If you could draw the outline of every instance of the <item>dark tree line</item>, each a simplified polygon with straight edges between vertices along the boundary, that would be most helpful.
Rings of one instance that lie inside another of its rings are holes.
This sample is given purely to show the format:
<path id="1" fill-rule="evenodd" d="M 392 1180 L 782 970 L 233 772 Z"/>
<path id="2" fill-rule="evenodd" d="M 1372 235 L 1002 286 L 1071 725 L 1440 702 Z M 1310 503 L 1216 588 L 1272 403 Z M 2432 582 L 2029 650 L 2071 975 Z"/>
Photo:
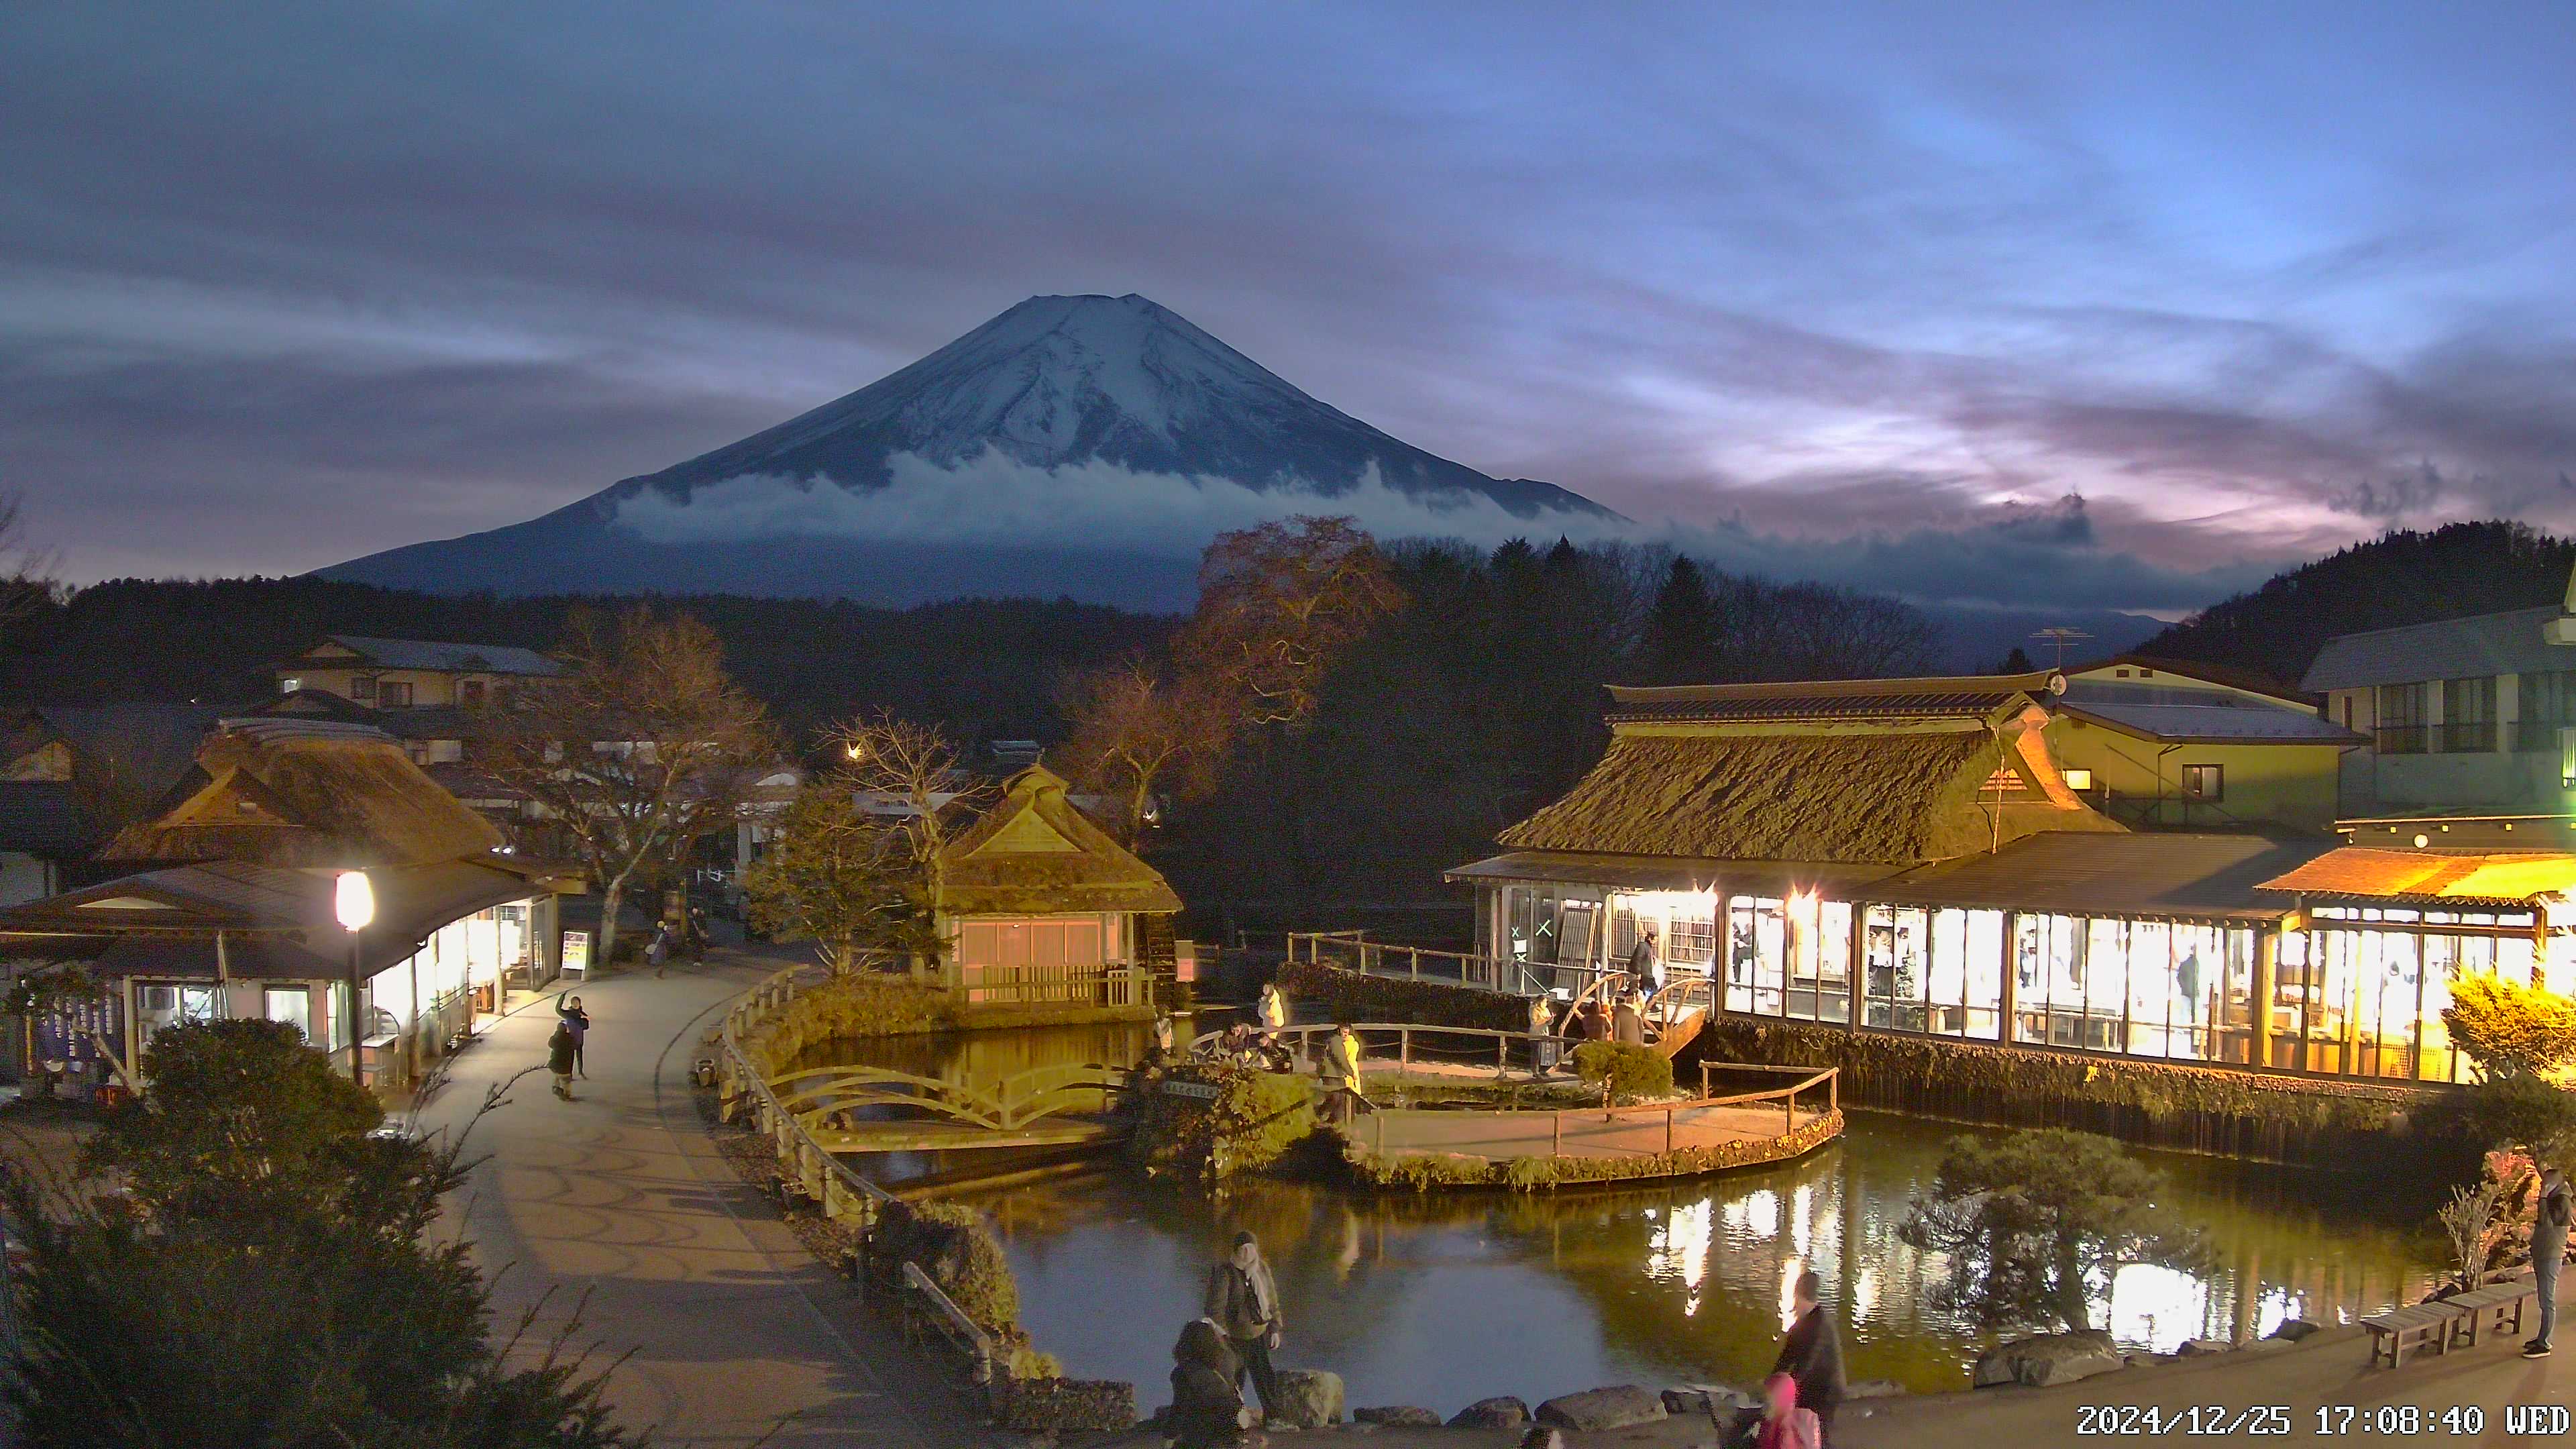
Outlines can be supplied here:
<path id="1" fill-rule="evenodd" d="M 2139 648 L 2139 654 L 2248 668 L 2295 685 L 2325 642 L 2336 635 L 2558 603 L 2567 587 L 2576 543 L 2506 519 L 2447 524 L 2429 531 L 2395 530 L 2276 576 L 2255 590 L 2223 601 L 2162 632 Z"/>
<path id="2" fill-rule="evenodd" d="M 1455 896 L 1439 887 L 1439 871 L 1483 854 L 1499 831 L 1566 789 L 1601 754 L 1608 683 L 1690 683 L 1925 673 L 1935 634 L 1920 613 L 1898 602 L 1825 588 L 1715 575 L 1667 550 L 1617 545 L 1535 547 L 1517 540 L 1489 553 L 1450 543 L 1401 543 L 1387 551 L 1402 604 L 1339 654 L 1305 719 L 1244 736 L 1226 758 L 1213 791 L 1177 813 L 1153 853 L 1211 927 L 1269 928 L 1360 915 L 1421 934 L 1465 929 L 1454 902 L 1409 919 L 1414 909 Z"/>
<path id="3" fill-rule="evenodd" d="M 695 616 L 717 636 L 729 672 L 798 739 L 869 708 L 940 724 L 960 739 L 1056 737 L 1062 731 L 1055 702 L 1058 677 L 1159 639 L 1171 626 L 1167 619 L 1063 600 L 967 600 L 896 610 L 843 601 L 684 595 L 660 601 L 666 612 Z M 517 598 L 433 595 L 301 577 L 184 581 L 116 580 L 37 604 L 0 638 L 0 700 L 39 703 L 196 700 L 219 706 L 256 701 L 274 690 L 266 668 L 331 632 L 561 649 L 583 608 L 613 614 L 633 600 L 584 596 Z"/>

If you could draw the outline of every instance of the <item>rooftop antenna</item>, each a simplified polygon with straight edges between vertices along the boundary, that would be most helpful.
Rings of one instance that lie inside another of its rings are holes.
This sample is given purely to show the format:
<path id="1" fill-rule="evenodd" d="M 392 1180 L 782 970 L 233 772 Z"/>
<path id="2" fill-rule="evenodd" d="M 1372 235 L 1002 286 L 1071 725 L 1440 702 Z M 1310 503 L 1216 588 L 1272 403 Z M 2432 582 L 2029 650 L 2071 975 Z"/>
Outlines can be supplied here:
<path id="1" fill-rule="evenodd" d="M 2045 641 L 2054 646 L 2055 653 L 2052 662 L 2052 670 L 2062 668 L 2066 648 L 2071 643 L 2088 640 L 2095 636 L 2074 628 L 2062 626 L 2053 626 L 2035 632 L 2030 637 L 2035 640 Z"/>

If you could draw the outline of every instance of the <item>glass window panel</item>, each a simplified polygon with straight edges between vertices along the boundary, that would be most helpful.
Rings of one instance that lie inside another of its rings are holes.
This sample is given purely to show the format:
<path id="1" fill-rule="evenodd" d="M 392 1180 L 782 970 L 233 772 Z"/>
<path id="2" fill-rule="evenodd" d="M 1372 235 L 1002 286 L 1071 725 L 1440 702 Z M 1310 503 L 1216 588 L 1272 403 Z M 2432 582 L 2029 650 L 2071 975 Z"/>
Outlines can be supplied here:
<path id="1" fill-rule="evenodd" d="M 1927 971 L 1928 1029 L 1940 1035 L 1963 1035 L 1965 997 L 1966 912 L 1957 908 L 1935 911 L 1930 918 Z"/>
<path id="2" fill-rule="evenodd" d="M 1847 1024 L 1851 1010 L 1851 960 L 1852 905 L 1845 902 L 1825 902 L 1820 906 L 1817 947 L 1818 1019 Z"/>
<path id="3" fill-rule="evenodd" d="M 2508 937 L 2495 939 L 2495 968 L 2502 976 L 2519 984 L 2527 986 L 2535 984 L 2533 975 L 2535 954 L 2533 942 L 2525 937 Z"/>
<path id="4" fill-rule="evenodd" d="M 2170 1054 L 2169 1018 L 2176 989 L 2171 926 L 2161 922 L 2139 921 L 2128 924 L 2127 981 L 2127 1029 L 2125 1049 L 2129 1054 L 2160 1057 Z"/>
<path id="5" fill-rule="evenodd" d="M 2073 1044 L 2096 1050 L 2121 1051 L 2120 1029 L 2125 999 L 2127 961 L 2126 922 L 2094 918 L 2088 922 L 2083 965 L 2083 1016 L 2080 1040 Z"/>
<path id="6" fill-rule="evenodd" d="M 1751 975 L 1751 1010 L 1759 1015 L 1779 1016 L 1784 1013 L 1783 999 L 1788 942 L 1784 901 L 1774 898 L 1738 898 L 1745 902 L 1754 951 Z"/>
<path id="7" fill-rule="evenodd" d="M 2003 913 L 1996 911 L 1973 911 L 1966 913 L 1965 1035 L 1991 1040 L 1999 1038 L 2002 983 L 2006 950 Z"/>

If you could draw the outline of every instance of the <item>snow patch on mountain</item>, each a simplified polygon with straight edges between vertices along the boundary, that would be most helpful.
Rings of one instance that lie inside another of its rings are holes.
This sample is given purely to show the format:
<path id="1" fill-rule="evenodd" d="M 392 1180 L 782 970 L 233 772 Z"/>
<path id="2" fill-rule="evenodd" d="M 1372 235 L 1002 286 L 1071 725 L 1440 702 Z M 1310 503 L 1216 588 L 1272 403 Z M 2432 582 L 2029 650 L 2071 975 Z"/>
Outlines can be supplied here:
<path id="1" fill-rule="evenodd" d="M 1355 479 L 1327 495 L 1302 478 L 1276 477 L 1259 489 L 1232 478 L 1140 469 L 1098 459 L 1049 467 L 1031 466 L 990 443 L 972 457 L 951 465 L 905 451 L 887 458 L 883 485 L 854 489 L 829 478 L 750 473 L 698 484 L 683 497 L 647 487 L 616 501 L 613 522 L 654 544 L 677 545 L 797 538 L 833 538 L 940 545 L 1022 545 L 1052 539 L 1090 549 L 1194 560 L 1216 532 L 1247 528 L 1297 512 L 1350 516 L 1378 537 L 1456 537 L 1488 548 L 1512 538 L 1569 536 L 1577 542 L 1633 536 L 1635 527 L 1613 514 L 1560 509 L 1517 514 L 1486 494 L 1466 490 L 1408 491 L 1392 486 L 1372 459 Z"/>

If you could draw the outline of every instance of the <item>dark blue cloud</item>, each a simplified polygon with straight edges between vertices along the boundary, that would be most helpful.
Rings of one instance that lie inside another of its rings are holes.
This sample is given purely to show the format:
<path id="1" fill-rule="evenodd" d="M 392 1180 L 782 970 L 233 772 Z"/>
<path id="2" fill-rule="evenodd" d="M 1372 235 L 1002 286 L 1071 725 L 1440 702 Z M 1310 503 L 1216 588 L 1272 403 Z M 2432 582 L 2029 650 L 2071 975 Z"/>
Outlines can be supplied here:
<path id="1" fill-rule="evenodd" d="M 851 390 L 1035 292 L 1144 291 L 1336 406 L 1485 472 L 1557 480 L 1632 514 L 1781 542 L 1822 569 L 1871 549 L 1898 576 L 2002 570 L 1986 588 L 2155 607 L 2381 526 L 2499 510 L 2576 523 L 2576 305 L 2563 266 L 2576 212 L 2558 142 L 2576 129 L 2576 35 L 2552 3 L 2418 11 L 2330 5 L 1662 7 L 1492 5 L 760 7 L 275 4 L 206 12 L 97 0 L 0 12 L 0 369 L 0 470 L 74 574 L 292 569 L 528 516 Z"/>

